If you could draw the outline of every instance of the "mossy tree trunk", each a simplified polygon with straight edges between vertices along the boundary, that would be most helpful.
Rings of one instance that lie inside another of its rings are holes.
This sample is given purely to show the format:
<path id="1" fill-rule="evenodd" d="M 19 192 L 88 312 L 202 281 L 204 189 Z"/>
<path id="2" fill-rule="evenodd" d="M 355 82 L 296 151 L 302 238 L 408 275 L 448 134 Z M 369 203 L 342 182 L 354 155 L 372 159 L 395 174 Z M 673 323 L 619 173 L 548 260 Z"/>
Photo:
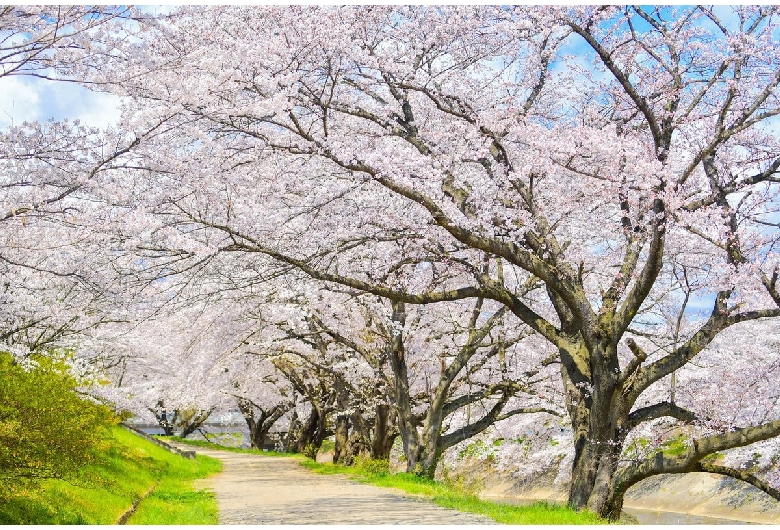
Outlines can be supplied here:
<path id="1" fill-rule="evenodd" d="M 371 457 L 375 459 L 385 460 L 389 459 L 390 452 L 392 448 L 393 444 L 399 433 L 396 427 L 397 412 L 395 408 L 387 404 L 377 404 L 374 418 L 373 437 L 371 441 Z"/>

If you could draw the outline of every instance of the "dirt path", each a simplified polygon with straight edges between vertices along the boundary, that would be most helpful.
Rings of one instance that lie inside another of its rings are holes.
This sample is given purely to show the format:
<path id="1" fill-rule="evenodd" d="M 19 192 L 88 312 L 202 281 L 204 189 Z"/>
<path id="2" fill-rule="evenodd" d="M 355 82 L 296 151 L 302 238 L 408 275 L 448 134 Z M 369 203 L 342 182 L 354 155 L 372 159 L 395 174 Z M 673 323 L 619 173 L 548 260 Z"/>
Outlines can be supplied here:
<path id="1" fill-rule="evenodd" d="M 295 459 L 229 452 L 197 448 L 198 453 L 218 458 L 223 462 L 223 471 L 211 478 L 198 481 L 197 485 L 214 491 L 220 506 L 219 524 L 427 524 L 495 524 L 493 520 L 477 515 L 467 514 L 436 506 L 426 501 L 394 490 L 356 483 L 342 476 L 319 475 L 300 467 Z"/>

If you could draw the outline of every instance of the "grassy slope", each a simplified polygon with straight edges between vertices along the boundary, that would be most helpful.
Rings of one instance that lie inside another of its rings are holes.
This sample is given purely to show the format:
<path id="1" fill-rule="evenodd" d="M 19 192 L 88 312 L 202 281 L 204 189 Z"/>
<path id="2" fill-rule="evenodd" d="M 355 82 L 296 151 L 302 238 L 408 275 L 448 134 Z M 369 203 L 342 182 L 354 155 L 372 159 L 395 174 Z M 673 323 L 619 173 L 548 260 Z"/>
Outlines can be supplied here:
<path id="1" fill-rule="evenodd" d="M 24 497 L 17 497 L 0 505 L 0 524 L 115 524 L 120 516 L 148 491 L 153 490 L 139 505 L 128 524 L 217 524 L 217 505 L 212 493 L 193 491 L 192 480 L 206 476 L 221 469 L 219 461 L 200 455 L 194 460 L 188 460 L 167 451 L 117 426 L 112 432 L 113 438 L 108 441 L 99 462 L 86 469 L 85 478 L 74 484 L 59 480 L 44 481 L 40 489 L 28 492 Z"/>
<path id="2" fill-rule="evenodd" d="M 541 502 L 525 506 L 519 506 L 480 500 L 474 495 L 458 491 L 451 486 L 405 473 L 390 474 L 385 472 L 375 472 L 370 469 L 371 465 L 350 467 L 338 465 L 317 463 L 298 455 L 283 454 L 252 449 L 229 448 L 208 442 L 183 439 L 174 437 L 173 439 L 192 445 L 236 452 L 243 452 L 274 456 L 296 456 L 300 457 L 302 466 L 321 474 L 344 474 L 362 482 L 383 487 L 397 488 L 409 493 L 424 496 L 441 506 L 465 512 L 485 515 L 502 524 L 552 524 L 561 525 L 584 524 L 588 525 L 599 524 L 606 524 L 606 521 L 589 512 L 577 512 L 567 507 Z"/>

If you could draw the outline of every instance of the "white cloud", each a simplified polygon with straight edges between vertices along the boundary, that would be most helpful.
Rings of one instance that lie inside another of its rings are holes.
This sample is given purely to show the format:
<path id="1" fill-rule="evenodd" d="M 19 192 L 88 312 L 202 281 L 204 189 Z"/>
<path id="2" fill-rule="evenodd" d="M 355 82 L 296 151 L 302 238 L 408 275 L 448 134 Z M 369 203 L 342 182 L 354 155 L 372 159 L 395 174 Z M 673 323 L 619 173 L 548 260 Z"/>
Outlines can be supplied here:
<path id="1" fill-rule="evenodd" d="M 121 113 L 120 108 L 120 98 L 114 95 L 105 93 L 97 93 L 82 89 L 80 94 L 75 95 L 79 97 L 82 104 L 80 112 L 72 117 L 73 120 L 77 119 L 86 124 L 104 129 L 109 126 L 116 125 L 120 118 Z"/>
<path id="2" fill-rule="evenodd" d="M 5 128 L 13 124 L 18 125 L 25 121 L 44 120 L 50 119 L 61 120 L 67 119 L 71 121 L 78 120 L 87 125 L 103 128 L 116 124 L 120 116 L 120 98 L 110 94 L 93 92 L 76 83 L 60 81 L 53 81 L 30 77 L 7 76 L 0 79 L 0 128 Z"/>
<path id="3" fill-rule="evenodd" d="M 38 120 L 41 116 L 40 99 L 38 90 L 35 90 L 33 79 L 13 76 L 0 77 L 0 120 L 0 128 L 6 128 L 12 125 L 18 125 L 25 121 Z"/>

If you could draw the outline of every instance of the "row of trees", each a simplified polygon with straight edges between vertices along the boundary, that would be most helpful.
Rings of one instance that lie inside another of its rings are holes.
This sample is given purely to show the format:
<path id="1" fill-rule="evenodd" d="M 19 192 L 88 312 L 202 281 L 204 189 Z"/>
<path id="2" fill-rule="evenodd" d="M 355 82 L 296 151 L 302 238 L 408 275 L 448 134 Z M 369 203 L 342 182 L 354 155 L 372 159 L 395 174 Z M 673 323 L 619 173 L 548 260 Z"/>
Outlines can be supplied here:
<path id="1" fill-rule="evenodd" d="M 337 439 L 335 460 L 349 462 L 360 454 L 384 458 L 400 436 L 409 471 L 431 476 L 445 450 L 495 424 L 523 423 L 531 414 L 564 418 L 570 430 L 570 505 L 618 518 L 626 489 L 652 475 L 706 470 L 748 481 L 777 498 L 777 478 L 713 463 L 711 455 L 780 436 L 775 328 L 780 312 L 777 245 L 779 69 L 776 8 L 286 8 L 192 7 L 157 17 L 129 10 L 3 11 L 9 49 L 2 75 L 64 76 L 125 98 L 119 129 L 101 133 L 68 123 L 26 124 L 3 131 L 0 261 L 6 269 L 2 336 L 19 354 L 74 335 L 83 354 L 115 375 L 115 387 L 102 392 L 151 407 L 208 409 L 230 398 L 248 418 L 255 442 L 282 416 L 290 423 L 288 444 L 311 454 L 331 430 Z M 689 439 L 684 451 L 664 451 L 664 442 L 683 431 Z"/>

